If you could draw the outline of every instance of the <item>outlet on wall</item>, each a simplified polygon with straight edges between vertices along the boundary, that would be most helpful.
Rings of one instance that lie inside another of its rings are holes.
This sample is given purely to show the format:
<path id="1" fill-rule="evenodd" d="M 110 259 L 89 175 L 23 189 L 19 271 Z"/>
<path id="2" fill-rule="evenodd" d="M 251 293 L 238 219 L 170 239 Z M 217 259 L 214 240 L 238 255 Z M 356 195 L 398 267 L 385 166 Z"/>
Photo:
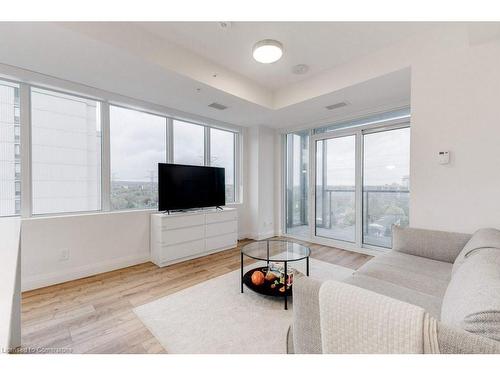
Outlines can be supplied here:
<path id="1" fill-rule="evenodd" d="M 70 254 L 69 249 L 64 249 L 60 251 L 59 257 L 59 261 L 65 261 L 69 260 L 69 256 Z"/>

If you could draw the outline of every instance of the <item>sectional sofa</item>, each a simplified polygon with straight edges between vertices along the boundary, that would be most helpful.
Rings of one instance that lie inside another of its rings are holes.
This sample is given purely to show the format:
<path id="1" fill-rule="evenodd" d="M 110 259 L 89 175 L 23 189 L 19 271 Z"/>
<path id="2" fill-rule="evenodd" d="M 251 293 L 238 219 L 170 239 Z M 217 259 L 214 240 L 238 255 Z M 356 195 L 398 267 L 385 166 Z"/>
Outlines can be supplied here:
<path id="1" fill-rule="evenodd" d="M 363 289 L 414 305 L 422 307 L 431 316 L 437 319 L 437 338 L 440 353 L 500 353 L 500 231 L 495 229 L 481 229 L 472 235 L 412 228 L 393 227 L 393 248 L 390 252 L 374 257 L 343 282 Z M 289 353 L 322 353 L 322 331 L 320 311 L 320 291 L 323 283 L 314 279 L 305 277 L 295 280 L 293 292 L 293 323 L 289 330 L 287 344 Z M 385 319 L 391 319 L 390 312 Z"/>

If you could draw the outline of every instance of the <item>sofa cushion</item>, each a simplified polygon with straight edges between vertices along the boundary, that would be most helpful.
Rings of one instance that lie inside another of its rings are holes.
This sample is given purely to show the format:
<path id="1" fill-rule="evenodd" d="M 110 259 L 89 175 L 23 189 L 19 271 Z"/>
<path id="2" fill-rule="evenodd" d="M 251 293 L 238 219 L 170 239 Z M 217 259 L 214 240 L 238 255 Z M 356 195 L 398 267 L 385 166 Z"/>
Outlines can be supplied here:
<path id="1" fill-rule="evenodd" d="M 392 251 L 385 254 L 379 255 L 374 258 L 358 269 L 356 273 L 361 274 L 396 284 L 426 294 L 436 296 L 442 298 L 450 281 L 452 264 L 449 263 Z"/>
<path id="2" fill-rule="evenodd" d="M 356 274 L 343 282 L 356 286 L 393 298 L 419 306 L 423 308 L 432 316 L 437 319 L 439 319 L 442 298 L 430 295 L 386 281 L 361 274 Z"/>
<path id="3" fill-rule="evenodd" d="M 393 250 L 399 252 L 445 262 L 453 263 L 458 255 L 465 245 L 470 239 L 472 235 L 468 234 L 422 229 L 408 227 L 404 228 L 397 226 L 393 226 Z"/>
<path id="4" fill-rule="evenodd" d="M 378 255 L 363 266 L 346 282 L 394 298 L 423 307 L 434 317 L 439 318 L 442 299 L 450 279 L 452 264 L 398 252 L 392 251 L 386 254 Z"/>
<path id="5" fill-rule="evenodd" d="M 453 274 L 457 271 L 460 266 L 465 262 L 467 257 L 478 251 L 482 249 L 491 248 L 496 248 L 500 250 L 500 231 L 496 229 L 492 228 L 484 228 L 478 230 L 473 234 L 471 238 L 464 247 L 456 259 L 453 266 L 452 273 Z"/>
<path id="6" fill-rule="evenodd" d="M 500 250 L 491 248 L 471 253 L 466 260 L 454 273 L 445 294 L 442 305 L 441 316 L 442 323 L 458 327 L 469 332 L 482 335 L 489 338 L 500 341 Z"/>

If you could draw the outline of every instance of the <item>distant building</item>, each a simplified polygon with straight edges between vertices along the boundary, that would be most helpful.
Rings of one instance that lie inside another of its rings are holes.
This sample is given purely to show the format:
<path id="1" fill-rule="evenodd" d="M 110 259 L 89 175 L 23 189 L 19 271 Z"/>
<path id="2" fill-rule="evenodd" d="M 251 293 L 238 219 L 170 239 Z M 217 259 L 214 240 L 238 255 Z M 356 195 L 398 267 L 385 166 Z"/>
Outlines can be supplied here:
<path id="1" fill-rule="evenodd" d="M 14 85 L 4 83 L 0 85 L 0 216 L 5 216 L 18 215 L 20 212 L 20 194 L 21 190 L 20 179 L 20 131 L 19 88 Z"/>

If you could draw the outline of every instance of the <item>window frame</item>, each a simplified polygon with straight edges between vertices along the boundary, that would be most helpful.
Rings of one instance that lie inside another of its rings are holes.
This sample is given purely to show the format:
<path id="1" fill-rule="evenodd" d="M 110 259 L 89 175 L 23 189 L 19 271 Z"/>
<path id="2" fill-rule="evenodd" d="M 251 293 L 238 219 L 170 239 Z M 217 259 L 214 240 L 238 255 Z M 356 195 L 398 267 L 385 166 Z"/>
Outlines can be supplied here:
<path id="1" fill-rule="evenodd" d="M 210 129 L 214 128 L 234 133 L 234 179 L 235 197 L 234 202 L 227 202 L 228 205 L 242 204 L 241 192 L 242 170 L 241 160 L 243 128 L 239 126 L 226 123 L 187 113 L 163 106 L 109 92 L 89 86 L 79 84 L 38 73 L 30 72 L 20 68 L 12 67 L 11 71 L 4 73 L 0 71 L 0 80 L 18 86 L 19 100 L 20 134 L 20 176 L 21 194 L 15 198 L 20 201 L 20 212 L 16 216 L 23 218 L 40 217 L 74 216 L 103 213 L 133 212 L 146 211 L 155 212 L 155 209 L 135 209 L 111 210 L 110 132 L 110 121 L 109 106 L 114 106 L 166 118 L 166 163 L 173 163 L 173 121 L 177 120 L 203 126 L 205 130 L 205 165 L 209 165 L 210 155 Z M 101 146 L 100 210 L 33 214 L 32 152 L 32 122 L 31 93 L 32 89 L 46 90 L 87 100 L 92 100 L 98 102 L 100 107 Z"/>

